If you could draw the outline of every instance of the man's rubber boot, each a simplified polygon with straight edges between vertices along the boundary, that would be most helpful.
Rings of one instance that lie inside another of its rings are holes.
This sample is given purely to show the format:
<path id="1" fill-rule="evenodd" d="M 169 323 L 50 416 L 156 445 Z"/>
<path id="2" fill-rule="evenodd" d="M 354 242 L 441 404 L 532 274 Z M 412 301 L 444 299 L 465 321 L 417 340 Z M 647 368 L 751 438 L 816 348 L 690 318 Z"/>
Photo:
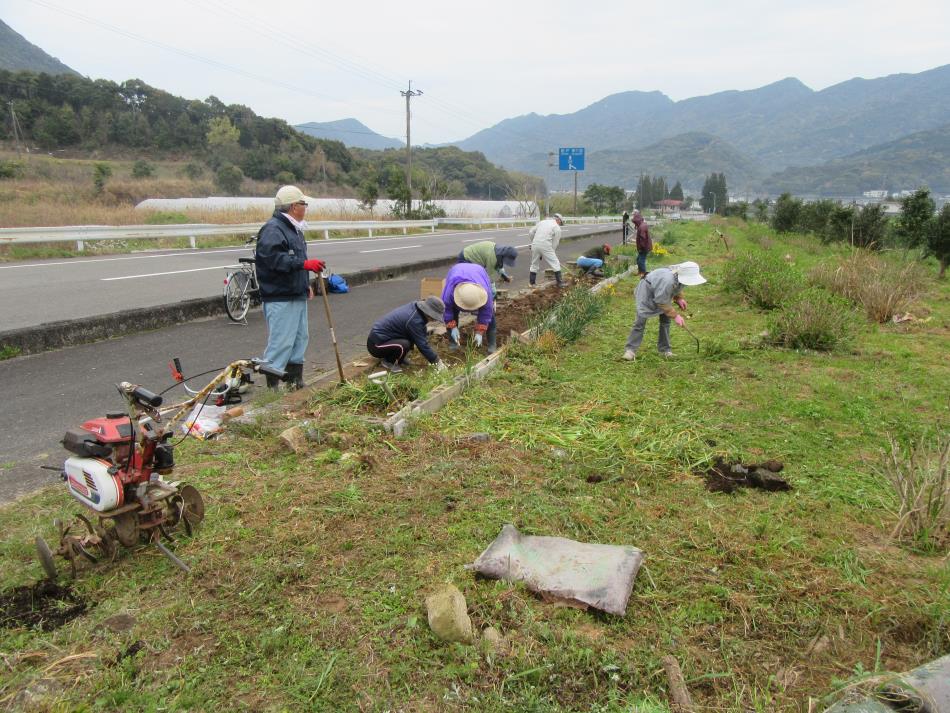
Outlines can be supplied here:
<path id="1" fill-rule="evenodd" d="M 564 287 L 562 276 L 562 271 L 559 270 L 554 273 L 555 278 L 557 287 L 562 288 Z"/>
<path id="2" fill-rule="evenodd" d="M 291 390 L 298 390 L 304 388 L 306 385 L 303 380 L 303 364 L 295 363 L 288 363 L 285 368 L 288 376 L 287 382 L 288 386 Z"/>
<path id="3" fill-rule="evenodd" d="M 529 285 L 533 287 L 536 283 L 537 273 L 535 272 L 529 272 Z"/>
<path id="4" fill-rule="evenodd" d="M 272 374 L 265 374 L 267 389 L 278 390 L 280 385 L 280 379 Z"/>

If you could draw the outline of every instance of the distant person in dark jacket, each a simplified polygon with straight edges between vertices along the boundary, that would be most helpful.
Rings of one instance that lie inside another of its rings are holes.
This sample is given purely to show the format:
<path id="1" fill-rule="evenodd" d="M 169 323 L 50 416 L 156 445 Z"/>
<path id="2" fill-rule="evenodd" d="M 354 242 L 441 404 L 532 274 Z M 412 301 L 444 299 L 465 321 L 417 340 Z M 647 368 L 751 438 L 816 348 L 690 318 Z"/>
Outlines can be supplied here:
<path id="1" fill-rule="evenodd" d="M 275 198 L 276 209 L 273 215 L 262 228 L 258 235 L 255 262 L 263 309 L 268 331 L 267 343 L 263 359 L 270 365 L 288 373 L 288 382 L 296 388 L 303 388 L 303 363 L 309 339 L 308 328 L 307 300 L 314 296 L 309 285 L 308 271 L 321 273 L 326 265 L 322 260 L 308 258 L 302 226 L 307 207 L 304 193 L 295 186 L 288 185 L 279 189 Z M 279 379 L 266 375 L 268 388 L 278 388 Z"/>
<path id="2" fill-rule="evenodd" d="M 626 246 L 630 227 L 630 217 L 629 213 L 625 210 L 622 216 L 622 244 Z"/>
<path id="3" fill-rule="evenodd" d="M 637 264 L 640 278 L 646 277 L 647 273 L 646 260 L 648 255 L 652 249 L 652 240 L 647 225 L 639 211 L 635 211 L 632 220 L 634 224 L 636 232 Z"/>
<path id="4" fill-rule="evenodd" d="M 430 364 L 440 371 L 447 368 L 428 343 L 426 325 L 428 321 L 442 321 L 445 307 L 443 301 L 437 297 L 431 296 L 425 299 L 406 304 L 390 312 L 373 324 L 367 340 L 367 349 L 371 355 L 381 359 L 381 365 L 393 373 L 402 372 L 401 364 L 405 364 L 409 353 L 416 346 Z"/>

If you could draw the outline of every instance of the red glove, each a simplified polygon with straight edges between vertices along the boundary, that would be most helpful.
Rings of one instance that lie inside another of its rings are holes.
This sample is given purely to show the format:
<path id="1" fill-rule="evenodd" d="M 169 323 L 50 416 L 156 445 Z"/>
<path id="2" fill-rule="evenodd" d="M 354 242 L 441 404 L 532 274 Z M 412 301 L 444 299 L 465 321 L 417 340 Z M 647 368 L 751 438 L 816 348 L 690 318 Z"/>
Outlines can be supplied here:
<path id="1" fill-rule="evenodd" d="M 681 314 L 677 314 L 674 319 L 675 322 L 678 326 L 683 327 L 685 326 L 685 321 Z"/>
<path id="2" fill-rule="evenodd" d="M 317 259 L 309 259 L 304 261 L 303 266 L 304 269 L 310 271 L 318 273 L 323 271 L 325 268 L 325 262 L 321 260 Z"/>
<path id="3" fill-rule="evenodd" d="M 456 320 L 452 320 L 448 322 L 446 322 L 446 328 L 450 330 L 456 327 L 457 326 L 457 322 Z"/>
<path id="4" fill-rule="evenodd" d="M 481 333 L 483 334 L 487 332 L 488 325 L 480 323 L 476 325 L 475 330 L 476 333 Z"/>

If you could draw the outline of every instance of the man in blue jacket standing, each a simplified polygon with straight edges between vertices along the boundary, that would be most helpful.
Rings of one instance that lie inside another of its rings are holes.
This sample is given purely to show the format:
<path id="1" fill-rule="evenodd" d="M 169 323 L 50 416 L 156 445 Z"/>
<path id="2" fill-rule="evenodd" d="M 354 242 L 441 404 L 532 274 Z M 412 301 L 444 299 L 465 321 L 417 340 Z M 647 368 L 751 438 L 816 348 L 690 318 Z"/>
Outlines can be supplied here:
<path id="1" fill-rule="evenodd" d="M 303 363 L 309 339 L 307 311 L 307 300 L 314 296 L 309 283 L 308 271 L 321 273 L 326 265 L 322 260 L 308 259 L 302 224 L 307 207 L 305 196 L 299 188 L 288 185 L 279 189 L 275 198 L 276 210 L 258 234 L 255 262 L 264 314 L 268 329 L 268 338 L 263 359 L 270 365 L 288 373 L 288 382 L 298 389 L 303 387 Z M 276 377 L 266 375 L 268 388 L 277 388 L 279 381 Z"/>
<path id="2" fill-rule="evenodd" d="M 374 323 L 367 340 L 367 349 L 371 355 L 381 359 L 381 366 L 394 373 L 402 372 L 401 364 L 405 363 L 410 352 L 415 346 L 438 372 L 447 368 L 429 344 L 426 327 L 427 321 L 438 321 L 442 319 L 445 306 L 439 297 L 431 296 L 425 299 L 409 303 L 393 310 Z"/>

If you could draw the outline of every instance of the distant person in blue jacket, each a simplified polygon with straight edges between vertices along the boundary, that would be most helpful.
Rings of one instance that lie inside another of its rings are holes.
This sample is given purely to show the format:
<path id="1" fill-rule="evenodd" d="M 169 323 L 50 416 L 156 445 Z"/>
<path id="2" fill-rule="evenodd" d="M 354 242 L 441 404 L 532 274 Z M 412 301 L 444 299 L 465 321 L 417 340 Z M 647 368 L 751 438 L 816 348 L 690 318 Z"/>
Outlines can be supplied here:
<path id="1" fill-rule="evenodd" d="M 428 321 L 442 321 L 445 304 L 438 297 L 430 296 L 425 299 L 409 303 L 390 312 L 373 324 L 367 340 L 367 349 L 371 355 L 381 359 L 381 365 L 393 373 L 402 372 L 401 364 L 405 364 L 409 353 L 415 346 L 439 372 L 447 368 L 428 343 L 426 325 Z"/>

